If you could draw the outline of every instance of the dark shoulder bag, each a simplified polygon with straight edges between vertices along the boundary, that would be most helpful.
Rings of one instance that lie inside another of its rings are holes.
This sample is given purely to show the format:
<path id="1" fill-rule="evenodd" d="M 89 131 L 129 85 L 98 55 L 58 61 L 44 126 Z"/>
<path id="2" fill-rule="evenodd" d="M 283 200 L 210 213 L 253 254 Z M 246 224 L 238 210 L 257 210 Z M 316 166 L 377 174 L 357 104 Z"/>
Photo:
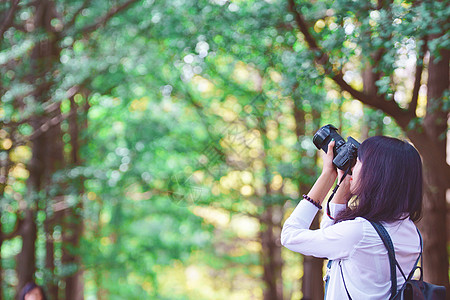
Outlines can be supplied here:
<path id="1" fill-rule="evenodd" d="M 420 239 L 421 250 L 419 255 L 413 268 L 407 278 L 395 258 L 395 253 L 391 238 L 385 228 L 378 222 L 369 221 L 377 232 L 388 251 L 391 273 L 391 297 L 388 299 L 397 300 L 420 300 L 425 299 L 441 300 L 446 300 L 446 291 L 445 287 L 436 285 L 423 281 L 422 256 L 423 245 L 421 235 L 418 229 L 417 229 Z M 397 288 L 396 265 L 405 279 L 405 282 L 397 292 Z M 420 269 L 420 278 L 417 280 L 412 279 L 416 269 Z M 420 266 L 418 264 L 419 260 L 421 261 Z"/>

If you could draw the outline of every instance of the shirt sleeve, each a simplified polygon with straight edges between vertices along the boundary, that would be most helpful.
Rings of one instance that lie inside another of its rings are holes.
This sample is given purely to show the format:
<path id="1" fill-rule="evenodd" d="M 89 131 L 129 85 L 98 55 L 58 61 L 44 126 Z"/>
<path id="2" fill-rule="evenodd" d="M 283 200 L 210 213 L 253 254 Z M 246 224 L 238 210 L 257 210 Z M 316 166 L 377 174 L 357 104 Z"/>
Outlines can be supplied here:
<path id="1" fill-rule="evenodd" d="M 331 201 L 329 205 L 330 209 L 330 213 L 331 217 L 335 218 L 339 213 L 347 208 L 347 205 L 345 204 L 341 204 L 331 203 Z M 334 220 L 329 217 L 326 212 L 326 207 L 325 209 L 325 213 L 324 213 L 321 221 L 320 228 L 325 228 L 334 224 Z"/>
<path id="2" fill-rule="evenodd" d="M 312 256 L 331 259 L 345 259 L 352 255 L 354 249 L 363 238 L 364 234 L 362 220 L 357 219 L 353 220 L 345 221 L 316 230 L 308 230 L 318 210 L 314 205 L 307 201 L 300 201 L 289 218 L 286 221 L 283 226 L 281 236 L 281 244 L 287 248 L 293 251 Z M 330 202 L 330 210 L 332 204 Z M 338 209 L 341 207 L 335 207 Z"/>

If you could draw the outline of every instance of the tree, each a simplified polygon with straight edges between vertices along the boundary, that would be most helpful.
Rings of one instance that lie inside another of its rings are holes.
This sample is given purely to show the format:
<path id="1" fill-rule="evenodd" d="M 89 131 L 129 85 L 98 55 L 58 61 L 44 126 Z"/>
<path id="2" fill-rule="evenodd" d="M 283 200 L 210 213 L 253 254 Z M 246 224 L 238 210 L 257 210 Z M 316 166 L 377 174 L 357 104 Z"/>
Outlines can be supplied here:
<path id="1" fill-rule="evenodd" d="M 44 229 L 47 236 L 46 245 L 46 266 L 50 274 L 49 289 L 52 298 L 57 299 L 58 292 L 55 268 L 54 243 L 52 239 L 55 225 L 60 225 L 62 220 L 54 209 L 58 198 L 62 198 L 64 203 L 65 190 L 61 189 L 55 194 L 53 175 L 65 167 L 63 132 L 60 125 L 69 116 L 69 123 L 72 147 L 72 160 L 69 159 L 71 166 L 78 164 L 77 130 L 80 125 L 76 120 L 77 108 L 72 109 L 66 116 L 61 113 L 61 99 L 56 95 L 61 89 L 60 82 L 55 81 L 66 74 L 62 73 L 61 53 L 64 49 L 63 42 L 66 38 L 75 39 L 90 34 L 102 26 L 115 15 L 137 1 L 128 1 L 113 7 L 97 20 L 81 28 L 76 28 L 75 23 L 82 10 L 86 9 L 89 1 L 83 1 L 69 18 L 62 9 L 72 9 L 76 6 L 60 7 L 53 1 L 47 0 L 38 2 L 10 1 L 9 6 L 3 2 L 2 12 L 5 17 L 0 26 L 0 44 L 7 54 L 7 59 L 0 67 L 9 74 L 7 80 L 2 80 L 1 87 L 4 101 L 15 87 L 23 85 L 25 92 L 10 95 L 6 105 L 14 110 L 2 121 L 2 125 L 12 131 L 21 125 L 29 124 L 33 130 L 29 136 L 20 136 L 32 148 L 32 157 L 28 164 L 29 175 L 28 179 L 27 204 L 23 212 L 17 211 L 23 220 L 18 231 L 22 237 L 22 249 L 17 258 L 17 270 L 18 278 L 17 293 L 26 283 L 35 279 L 36 265 L 36 242 L 38 230 L 37 216 L 42 213 L 46 214 Z M 65 232 L 62 261 L 66 264 L 74 260 L 74 255 L 69 252 L 68 247 L 77 245 L 81 235 L 73 233 L 67 238 L 65 233 L 73 231 L 79 232 L 77 226 L 83 222 L 69 207 L 64 222 L 70 221 L 64 226 Z M 66 299 L 82 299 L 78 275 L 73 276 L 69 274 L 64 280 L 66 285 Z M 25 51 L 19 52 L 15 49 L 25 46 Z M 72 91 L 77 87 L 69 87 L 68 95 Z M 25 21 L 25 26 L 21 25 L 19 20 Z M 73 98 L 74 94 L 67 96 Z"/>
<path id="2" fill-rule="evenodd" d="M 424 258 L 425 279 L 449 287 L 446 241 L 447 232 L 445 192 L 449 188 L 450 168 L 446 161 L 446 136 L 449 107 L 448 102 L 449 68 L 448 24 L 447 19 L 449 7 L 444 2 L 432 1 L 388 3 L 384 1 L 351 3 L 347 1 L 323 2 L 312 4 L 293 0 L 289 0 L 289 11 L 294 15 L 296 24 L 310 50 L 314 53 L 316 67 L 322 69 L 328 77 L 334 81 L 338 87 L 363 103 L 380 110 L 393 117 L 421 153 L 424 165 L 425 185 L 423 218 L 420 224 L 425 239 Z M 358 87 L 354 69 L 369 69 L 372 77 L 370 88 L 362 90 Z M 405 69 L 403 65 L 406 56 L 417 62 L 413 78 L 399 75 L 399 70 Z M 426 109 L 423 104 L 424 96 L 421 90 L 426 88 Z"/>

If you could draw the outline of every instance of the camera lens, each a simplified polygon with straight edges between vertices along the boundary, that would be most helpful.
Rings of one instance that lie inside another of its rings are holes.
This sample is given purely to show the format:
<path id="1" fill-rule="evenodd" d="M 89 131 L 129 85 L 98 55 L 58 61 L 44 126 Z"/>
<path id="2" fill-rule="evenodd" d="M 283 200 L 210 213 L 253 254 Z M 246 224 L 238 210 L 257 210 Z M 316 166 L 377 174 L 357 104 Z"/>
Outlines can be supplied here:
<path id="1" fill-rule="evenodd" d="M 313 142 L 316 146 L 316 147 L 320 149 L 323 148 L 324 144 L 328 145 L 328 140 L 326 143 L 327 138 L 330 136 L 330 132 L 329 128 L 325 127 L 321 127 L 314 136 L 313 138 Z M 324 149 L 325 152 L 328 151 Z"/>
<path id="2" fill-rule="evenodd" d="M 337 132 L 337 128 L 330 124 L 328 124 L 320 128 L 316 133 L 313 138 L 313 142 L 318 149 L 322 149 L 324 152 L 328 152 L 328 145 L 333 138 L 335 140 L 335 144 L 333 148 L 334 156 L 333 162 L 336 167 L 343 170 L 349 166 L 353 165 L 355 161 L 356 154 L 359 143 L 350 136 L 347 143 Z"/>

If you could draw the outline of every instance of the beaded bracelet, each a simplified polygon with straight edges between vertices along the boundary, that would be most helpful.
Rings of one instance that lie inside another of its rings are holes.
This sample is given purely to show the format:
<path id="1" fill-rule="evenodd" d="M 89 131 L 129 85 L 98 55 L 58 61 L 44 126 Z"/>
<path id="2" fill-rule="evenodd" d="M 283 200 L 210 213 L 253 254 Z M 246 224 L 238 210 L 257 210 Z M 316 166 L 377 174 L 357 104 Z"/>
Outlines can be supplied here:
<path id="1" fill-rule="evenodd" d="M 302 197 L 304 197 L 302 198 L 310 202 L 319 209 L 322 209 L 322 206 L 317 202 L 312 199 L 308 196 L 304 194 L 303 195 Z"/>

